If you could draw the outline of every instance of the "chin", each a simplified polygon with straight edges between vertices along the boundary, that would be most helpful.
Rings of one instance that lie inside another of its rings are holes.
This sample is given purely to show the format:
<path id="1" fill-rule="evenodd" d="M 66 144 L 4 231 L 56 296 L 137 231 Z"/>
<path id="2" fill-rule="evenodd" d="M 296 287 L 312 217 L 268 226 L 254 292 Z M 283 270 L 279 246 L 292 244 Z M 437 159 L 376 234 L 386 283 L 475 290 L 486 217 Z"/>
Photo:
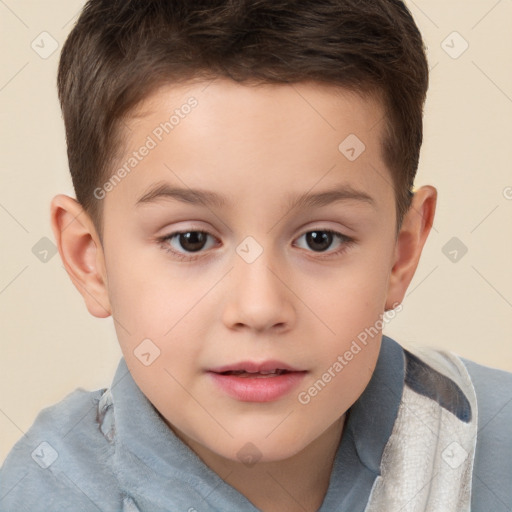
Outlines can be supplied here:
<path id="1" fill-rule="evenodd" d="M 285 460 L 294 456 L 303 450 L 309 443 L 304 439 L 297 440 L 293 433 L 284 432 L 279 436 L 274 433 L 267 438 L 261 436 L 261 432 L 254 436 L 249 435 L 246 433 L 228 441 L 230 442 L 224 442 L 222 446 L 213 446 L 207 447 L 212 451 L 222 457 L 235 462 L 240 462 L 249 467 L 258 462 L 276 462 Z"/>
<path id="2" fill-rule="evenodd" d="M 322 434 L 322 429 L 317 425 L 308 429 L 304 422 L 296 425 L 288 424 L 286 429 L 284 416 L 277 421 L 272 421 L 270 425 L 253 422 L 242 422 L 237 425 L 232 423 L 228 429 L 231 435 L 219 432 L 213 436 L 211 431 L 207 433 L 196 432 L 183 436 L 182 432 L 172 428 L 185 443 L 202 458 L 207 457 L 205 450 L 216 456 L 235 462 L 240 462 L 249 467 L 258 462 L 275 462 L 288 459 L 298 454 Z"/>

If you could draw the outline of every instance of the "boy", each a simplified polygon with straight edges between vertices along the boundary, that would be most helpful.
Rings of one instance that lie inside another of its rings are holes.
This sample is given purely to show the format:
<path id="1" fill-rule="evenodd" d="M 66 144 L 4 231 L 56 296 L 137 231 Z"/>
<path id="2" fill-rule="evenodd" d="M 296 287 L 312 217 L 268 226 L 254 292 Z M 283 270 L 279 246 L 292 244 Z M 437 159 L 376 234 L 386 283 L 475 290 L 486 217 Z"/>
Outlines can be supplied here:
<path id="1" fill-rule="evenodd" d="M 113 318 L 123 357 L 110 387 L 92 392 L 77 390 L 61 402 L 42 411 L 27 434 L 11 451 L 0 473 L 0 510 L 205 511 L 503 511 L 512 509 L 512 375 L 433 349 L 409 351 L 381 332 L 386 318 L 398 313 L 434 219 L 437 190 L 429 185 L 412 192 L 422 138 L 422 110 L 429 79 L 422 39 L 407 8 L 399 0 L 266 0 L 254 1 L 126 0 L 122 2 L 89 0 L 63 49 L 57 79 L 66 128 L 69 163 L 78 200 L 59 194 L 51 203 L 52 226 L 63 263 L 92 316 Z"/>

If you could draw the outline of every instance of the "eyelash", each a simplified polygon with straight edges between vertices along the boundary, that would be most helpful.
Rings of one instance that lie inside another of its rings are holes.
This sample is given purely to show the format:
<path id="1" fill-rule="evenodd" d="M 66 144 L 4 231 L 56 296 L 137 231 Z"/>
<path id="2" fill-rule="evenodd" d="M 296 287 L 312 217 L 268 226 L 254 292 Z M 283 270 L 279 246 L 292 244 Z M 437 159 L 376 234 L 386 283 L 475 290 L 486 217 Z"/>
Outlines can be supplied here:
<path id="1" fill-rule="evenodd" d="M 158 238 L 157 240 L 164 251 L 171 254 L 181 261 L 194 261 L 201 257 L 200 255 L 201 251 L 192 254 L 197 254 L 200 256 L 191 256 L 181 252 L 172 249 L 168 242 L 175 237 L 181 234 L 189 233 L 193 232 L 213 236 L 206 231 L 198 229 L 190 229 L 186 230 L 173 232 L 168 235 Z M 339 256 L 345 252 L 354 245 L 355 241 L 356 240 L 331 229 L 312 229 L 305 232 L 298 237 L 299 238 L 311 232 L 318 232 L 329 233 L 340 239 L 342 243 L 341 246 L 337 250 L 327 253 L 327 255 L 321 256 L 326 253 L 320 252 L 316 253 L 319 259 L 324 259 Z M 307 251 L 311 253 L 315 251 Z"/>

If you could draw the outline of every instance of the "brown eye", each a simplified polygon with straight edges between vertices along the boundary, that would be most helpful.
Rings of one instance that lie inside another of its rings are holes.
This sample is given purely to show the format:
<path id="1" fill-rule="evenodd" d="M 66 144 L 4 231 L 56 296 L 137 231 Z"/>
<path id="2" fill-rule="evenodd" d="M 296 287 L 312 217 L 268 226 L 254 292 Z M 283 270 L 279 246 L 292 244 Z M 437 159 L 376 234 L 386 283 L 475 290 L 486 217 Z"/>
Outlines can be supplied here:
<path id="1" fill-rule="evenodd" d="M 206 242 L 207 238 L 207 234 L 203 232 L 197 231 L 189 231 L 191 232 L 182 233 L 178 234 L 178 242 L 181 247 L 187 251 L 191 252 L 195 252 L 201 250 L 204 246 Z"/>
<path id="2" fill-rule="evenodd" d="M 304 238 L 306 243 L 302 248 L 309 249 L 309 253 L 317 253 L 317 258 L 327 258 L 341 256 L 346 251 L 355 245 L 356 240 L 331 229 L 315 229 L 307 232 L 300 236 L 298 240 Z M 337 240 L 337 243 L 332 244 Z M 300 247 L 302 245 L 296 244 Z"/>
<path id="3" fill-rule="evenodd" d="M 322 252 L 326 250 L 332 243 L 334 237 L 332 232 L 317 230 L 319 231 L 313 231 L 306 233 L 306 241 L 309 247 L 311 247 L 313 250 Z"/>
<path id="4" fill-rule="evenodd" d="M 168 251 L 175 253 L 177 255 L 181 255 L 185 256 L 188 254 L 196 253 L 204 249 L 207 244 L 209 235 L 213 239 L 212 235 L 204 231 L 196 230 L 188 230 L 190 231 L 174 232 L 160 239 L 160 241 Z M 210 244 L 211 247 L 214 244 Z"/>
<path id="5" fill-rule="evenodd" d="M 338 245 L 346 245 L 350 240 L 349 238 L 335 231 L 327 229 L 316 229 L 305 233 L 298 239 L 305 238 L 306 246 L 304 248 L 312 250 L 314 252 L 325 252 L 333 243 L 338 238 Z"/>

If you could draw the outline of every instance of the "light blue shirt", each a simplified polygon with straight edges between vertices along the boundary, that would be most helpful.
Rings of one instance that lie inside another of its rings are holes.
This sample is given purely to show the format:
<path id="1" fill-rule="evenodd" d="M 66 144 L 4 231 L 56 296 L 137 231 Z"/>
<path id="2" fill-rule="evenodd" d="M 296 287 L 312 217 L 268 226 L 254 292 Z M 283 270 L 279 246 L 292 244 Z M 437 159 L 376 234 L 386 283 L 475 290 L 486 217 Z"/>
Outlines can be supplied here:
<path id="1" fill-rule="evenodd" d="M 40 412 L 32 426 L 11 451 L 0 470 L 0 512 L 46 511 L 204 512 L 211 511 L 236 512 L 257 512 L 256 508 L 242 495 L 206 466 L 167 426 L 159 414 L 135 383 L 122 358 L 110 388 L 96 391 L 76 390 L 60 402 Z M 426 378 L 432 369 L 413 357 L 390 337 L 383 336 L 381 349 L 375 371 L 365 391 L 348 411 L 345 428 L 334 462 L 328 490 L 319 512 L 364 512 L 374 480 L 379 475 L 382 455 L 396 419 L 403 387 L 407 386 L 441 404 L 442 389 L 432 389 L 433 379 Z M 473 476 L 472 512 L 510 512 L 512 508 L 512 374 L 462 359 L 469 372 L 476 390 L 479 410 L 477 443 Z M 459 415 L 471 414 L 464 396 L 454 396 L 440 405 Z"/>

